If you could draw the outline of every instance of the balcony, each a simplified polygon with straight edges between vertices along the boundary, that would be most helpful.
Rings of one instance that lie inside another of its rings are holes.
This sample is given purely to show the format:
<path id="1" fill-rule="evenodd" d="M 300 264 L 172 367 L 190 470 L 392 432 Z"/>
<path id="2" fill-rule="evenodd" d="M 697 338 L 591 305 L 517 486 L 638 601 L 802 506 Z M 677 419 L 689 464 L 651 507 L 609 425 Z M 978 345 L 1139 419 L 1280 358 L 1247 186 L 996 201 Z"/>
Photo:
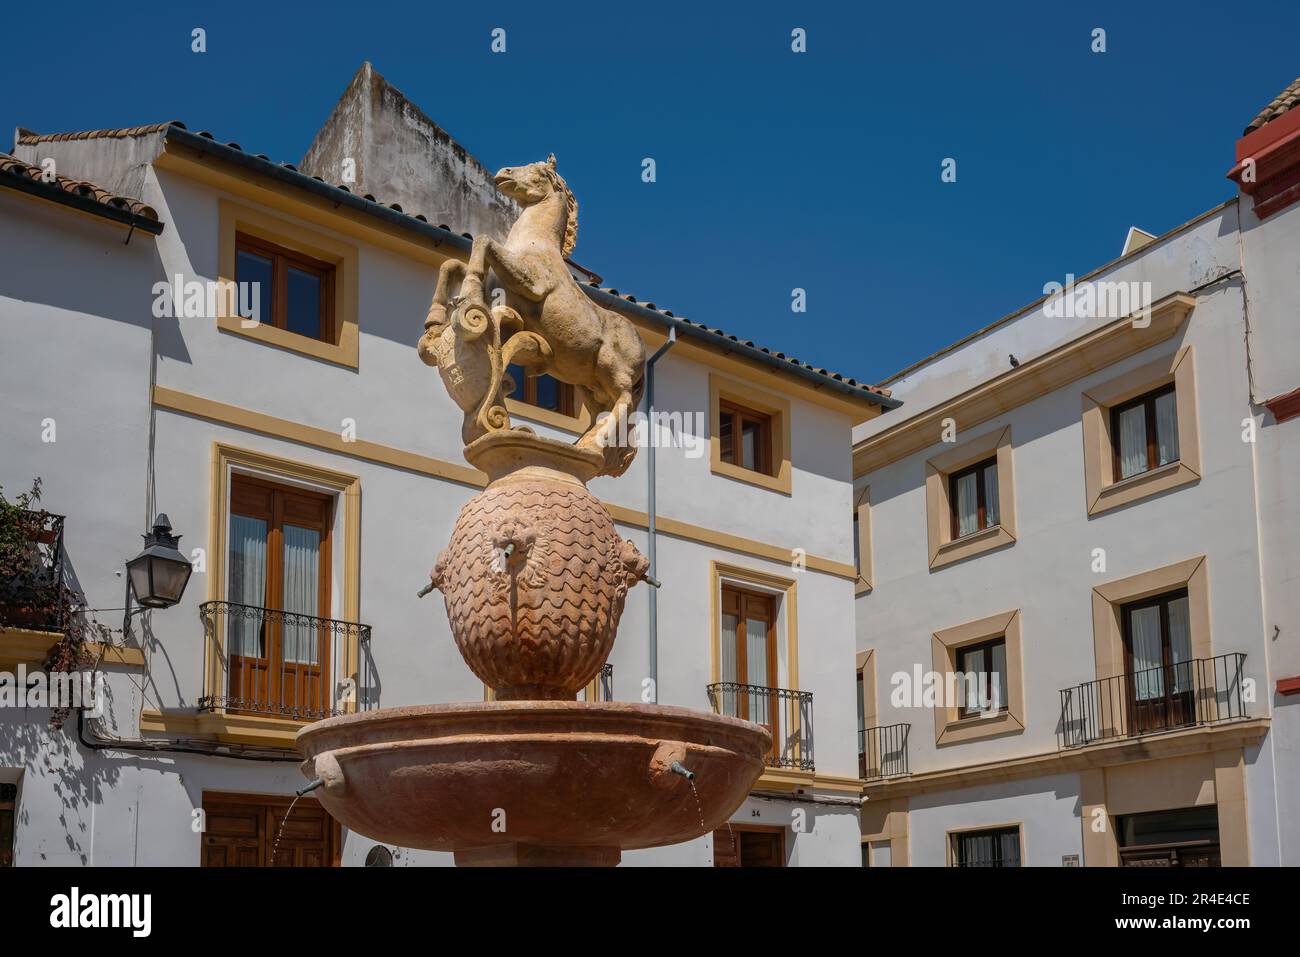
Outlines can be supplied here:
<path id="1" fill-rule="evenodd" d="M 1231 653 L 1207 659 L 1192 659 L 1178 663 L 1087 682 L 1061 691 L 1061 737 L 1065 748 L 1081 747 L 1103 741 L 1135 737 L 1245 718 L 1243 691 L 1245 653 Z"/>
<path id="2" fill-rule="evenodd" d="M 40 631 L 61 632 L 64 627 L 66 610 L 63 603 L 64 550 L 63 545 L 64 516 L 51 514 L 43 511 L 6 507 L 4 511 L 2 553 L 0 562 L 4 577 L 0 582 L 0 627 Z"/>
<path id="3" fill-rule="evenodd" d="M 208 649 L 214 649 L 218 666 L 206 669 L 204 693 L 199 702 L 199 710 L 272 717 L 309 722 L 372 707 L 370 642 L 371 630 L 369 625 L 286 612 L 232 602 L 210 601 L 199 606 Z"/>
<path id="4" fill-rule="evenodd" d="M 806 771 L 815 771 L 813 743 L 813 693 L 726 682 L 707 685 L 707 691 L 712 709 L 716 713 L 749 721 L 766 726 L 772 734 L 773 746 L 767 760 L 768 767 Z"/>
<path id="5" fill-rule="evenodd" d="M 859 730 L 859 778 L 865 781 L 880 780 L 909 774 L 908 743 L 910 724 L 901 723 Z"/>

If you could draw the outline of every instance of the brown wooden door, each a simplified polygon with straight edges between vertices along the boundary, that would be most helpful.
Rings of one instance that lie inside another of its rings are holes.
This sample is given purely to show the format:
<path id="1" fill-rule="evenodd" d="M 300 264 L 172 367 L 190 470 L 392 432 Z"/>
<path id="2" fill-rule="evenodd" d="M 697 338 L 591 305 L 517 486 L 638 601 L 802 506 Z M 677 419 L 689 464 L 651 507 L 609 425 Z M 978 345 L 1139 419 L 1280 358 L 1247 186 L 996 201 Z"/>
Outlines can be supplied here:
<path id="1" fill-rule="evenodd" d="M 1190 658 L 1190 638 L 1187 628 L 1187 591 L 1181 590 L 1125 605 L 1123 612 L 1129 734 L 1134 735 L 1183 726 L 1194 722 L 1194 665 Z"/>
<path id="2" fill-rule="evenodd" d="M 324 867 L 337 865 L 340 849 L 340 827 L 314 799 L 300 798 L 284 824 L 292 799 L 275 796 L 204 793 L 203 805 L 206 820 L 202 842 L 201 865 L 207 867 Z"/>
<path id="3" fill-rule="evenodd" d="M 715 867 L 784 867 L 784 829 L 779 827 L 752 825 L 732 825 L 717 829 L 713 836 Z"/>
<path id="4" fill-rule="evenodd" d="M 233 476 L 227 600 L 247 607 L 229 611 L 227 629 L 230 710 L 316 718 L 325 716 L 329 707 L 329 677 L 330 636 L 325 625 L 313 619 L 328 617 L 330 606 L 330 521 L 332 506 L 329 496 L 277 485 L 247 476 Z M 261 614 L 260 609 L 283 614 Z"/>
<path id="5" fill-rule="evenodd" d="M 722 592 L 723 641 L 731 646 L 723 650 L 723 680 L 759 690 L 748 691 L 743 688 L 735 693 L 734 716 L 766 726 L 772 734 L 774 760 L 780 753 L 780 701 L 773 690 L 777 685 L 777 662 L 775 628 L 775 602 L 773 596 L 723 585 Z"/>

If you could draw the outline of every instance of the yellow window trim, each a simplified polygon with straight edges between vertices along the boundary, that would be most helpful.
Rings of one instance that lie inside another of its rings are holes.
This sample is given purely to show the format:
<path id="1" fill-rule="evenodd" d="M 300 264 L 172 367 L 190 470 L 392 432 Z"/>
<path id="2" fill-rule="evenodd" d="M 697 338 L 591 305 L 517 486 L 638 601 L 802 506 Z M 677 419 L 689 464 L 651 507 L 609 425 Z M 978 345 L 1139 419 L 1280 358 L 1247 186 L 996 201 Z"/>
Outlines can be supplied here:
<path id="1" fill-rule="evenodd" d="M 359 477 L 331 469 L 218 442 L 212 444 L 212 462 L 209 533 L 208 601 L 225 601 L 226 540 L 229 518 L 229 479 L 232 471 L 242 468 L 263 476 L 300 482 L 327 489 L 340 498 L 343 522 L 342 537 L 343 560 L 342 619 L 351 622 L 359 621 L 361 491 Z M 218 632 L 205 648 L 204 663 L 207 688 L 225 687 L 225 657 L 221 647 L 222 637 Z M 358 679 L 360 665 L 359 634 L 349 628 L 350 638 L 339 674 Z"/>
<path id="2" fill-rule="evenodd" d="M 1175 353 L 1152 361 L 1128 373 L 1085 390 L 1082 396 L 1086 501 L 1089 516 L 1096 515 L 1165 492 L 1197 482 L 1201 476 L 1194 356 L 1192 346 L 1185 346 Z M 1119 481 L 1115 481 L 1111 408 L 1119 404 L 1170 383 L 1175 386 L 1179 447 L 1179 461 Z"/>
<path id="3" fill-rule="evenodd" d="M 1097 586 L 1092 591 L 1094 647 L 1097 680 L 1110 678 L 1124 673 L 1124 655 L 1122 609 L 1125 604 L 1178 589 L 1187 588 L 1192 659 L 1212 658 L 1214 654 L 1211 637 L 1208 583 L 1208 564 L 1206 556 L 1198 556 L 1190 559 Z"/>
<path id="4" fill-rule="evenodd" d="M 1025 711 L 1023 681 L 1021 615 L 1018 608 L 932 633 L 932 654 L 933 670 L 942 680 L 941 699 L 934 709 L 936 747 L 1024 732 L 1025 726 Z M 988 718 L 981 715 L 959 718 L 959 702 L 947 700 L 947 675 L 957 672 L 957 654 L 960 649 L 1005 635 L 1007 676 L 1007 709 Z"/>
<path id="5" fill-rule="evenodd" d="M 720 683 L 721 601 L 721 589 L 724 579 L 783 593 L 782 598 L 786 648 L 786 679 L 791 690 L 799 690 L 797 583 L 795 579 L 749 568 L 711 560 L 709 564 L 710 576 L 711 647 L 710 651 L 711 683 Z"/>
<path id="6" fill-rule="evenodd" d="M 857 517 L 857 580 L 855 584 L 855 597 L 873 590 L 874 572 L 872 545 L 870 499 L 870 485 L 861 488 L 857 494 L 855 502 L 855 513 Z"/>
<path id="7" fill-rule="evenodd" d="M 289 248 L 334 265 L 334 342 L 325 342 L 278 328 L 267 322 L 248 325 L 240 318 L 227 297 L 219 296 L 217 324 L 222 331 L 353 369 L 359 366 L 358 292 L 358 252 L 356 247 L 294 223 L 221 198 L 218 216 L 219 282 L 233 284 L 236 274 L 236 233 L 245 233 L 278 245 Z"/>
<path id="8" fill-rule="evenodd" d="M 956 867 L 955 848 L 955 838 L 961 835 L 984 831 L 1015 828 L 1018 833 L 1020 867 L 1028 866 L 1025 845 L 1024 825 L 1022 821 L 1008 821 L 1001 823 L 984 824 L 951 828 L 946 831 L 945 841 L 948 867 Z"/>
<path id="9" fill-rule="evenodd" d="M 1011 429 L 1009 425 L 971 440 L 927 461 L 925 485 L 927 510 L 927 532 L 929 552 L 929 567 L 933 570 L 1015 543 L 1017 536 L 1014 470 Z M 952 538 L 950 474 L 992 456 L 996 457 L 998 478 L 999 524 L 956 539 Z"/>
<path id="10" fill-rule="evenodd" d="M 710 469 L 715 474 L 777 492 L 788 496 L 792 494 L 792 483 L 790 403 L 785 398 L 756 389 L 742 382 L 710 373 L 709 382 Z M 775 474 L 769 475 L 722 461 L 718 424 L 720 420 L 720 405 L 721 401 L 729 401 L 768 415 L 771 419 L 771 453 Z"/>

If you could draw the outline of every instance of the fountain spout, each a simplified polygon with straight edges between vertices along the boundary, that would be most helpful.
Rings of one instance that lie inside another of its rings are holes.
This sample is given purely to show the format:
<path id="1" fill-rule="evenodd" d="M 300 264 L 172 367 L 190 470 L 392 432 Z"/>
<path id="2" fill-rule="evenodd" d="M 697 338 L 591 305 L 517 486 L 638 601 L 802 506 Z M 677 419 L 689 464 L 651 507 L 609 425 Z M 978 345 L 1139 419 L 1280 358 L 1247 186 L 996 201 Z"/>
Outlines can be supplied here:
<path id="1" fill-rule="evenodd" d="M 696 776 L 695 772 L 691 771 L 682 765 L 680 761 L 674 760 L 668 768 L 673 773 L 685 778 L 689 781 L 693 781 Z"/>
<path id="2" fill-rule="evenodd" d="M 317 778 L 302 788 L 298 789 L 295 793 L 297 797 L 301 797 L 323 786 L 325 782 L 323 778 Z"/>

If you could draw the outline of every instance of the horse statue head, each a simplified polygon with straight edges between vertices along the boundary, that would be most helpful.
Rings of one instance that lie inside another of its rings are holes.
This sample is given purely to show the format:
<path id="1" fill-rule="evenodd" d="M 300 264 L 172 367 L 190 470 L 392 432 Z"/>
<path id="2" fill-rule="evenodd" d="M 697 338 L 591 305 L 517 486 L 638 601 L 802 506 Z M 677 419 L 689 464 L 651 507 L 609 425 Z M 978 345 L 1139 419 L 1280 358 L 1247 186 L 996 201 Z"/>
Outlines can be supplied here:
<path id="1" fill-rule="evenodd" d="M 556 169 L 556 158 L 552 153 L 545 162 L 537 162 L 523 166 L 503 168 L 497 172 L 494 181 L 499 190 L 519 203 L 521 207 L 527 208 L 545 201 L 554 195 L 560 196 L 565 204 L 566 216 L 562 245 L 562 254 L 568 256 L 576 245 L 578 218 L 578 205 L 574 195 Z"/>

